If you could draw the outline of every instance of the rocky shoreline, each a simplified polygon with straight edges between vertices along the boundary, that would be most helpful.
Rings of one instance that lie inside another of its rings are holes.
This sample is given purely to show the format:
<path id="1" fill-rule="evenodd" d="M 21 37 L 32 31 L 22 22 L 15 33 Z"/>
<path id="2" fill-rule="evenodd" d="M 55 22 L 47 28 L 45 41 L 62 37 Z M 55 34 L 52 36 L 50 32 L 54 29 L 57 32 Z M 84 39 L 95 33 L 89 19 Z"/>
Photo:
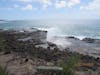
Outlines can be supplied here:
<path id="1" fill-rule="evenodd" d="M 67 60 L 73 55 L 79 55 L 81 60 L 81 63 L 86 63 L 84 64 L 90 63 L 94 64 L 90 66 L 80 66 L 80 69 L 78 70 L 79 75 L 89 75 L 91 74 L 86 74 L 85 72 L 82 74 L 79 73 L 81 69 L 83 73 L 84 69 L 90 72 L 90 71 L 94 73 L 93 74 L 90 75 L 98 75 L 100 74 L 100 39 L 84 38 L 83 40 L 79 40 L 79 39 L 72 36 L 66 37 L 59 37 L 53 38 L 53 42 L 47 41 L 47 31 L 44 31 L 32 28 L 31 30 L 20 30 L 22 31 L 16 30 L 0 30 L 0 65 L 4 67 L 9 71 L 11 75 L 37 75 L 36 72 L 37 74 L 36 66 L 42 65 L 49 66 L 58 66 L 60 60 Z M 59 42 L 58 40 L 60 40 L 60 42 L 62 42 L 61 39 L 64 41 L 64 44 L 60 43 Z M 62 49 L 63 45 L 65 45 L 64 48 L 63 47 Z M 65 43 L 66 41 L 67 43 L 67 44 Z M 3 60 L 4 59 L 6 60 Z"/>

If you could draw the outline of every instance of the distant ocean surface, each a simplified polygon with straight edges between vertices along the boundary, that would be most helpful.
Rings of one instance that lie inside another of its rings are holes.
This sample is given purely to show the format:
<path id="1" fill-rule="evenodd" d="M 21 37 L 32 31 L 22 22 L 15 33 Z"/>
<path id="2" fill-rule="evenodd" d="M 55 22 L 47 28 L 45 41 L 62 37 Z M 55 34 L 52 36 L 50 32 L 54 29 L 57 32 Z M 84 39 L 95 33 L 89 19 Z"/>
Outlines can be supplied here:
<path id="1" fill-rule="evenodd" d="M 99 38 L 100 40 L 100 20 L 19 20 L 15 21 L 0 21 L 0 29 L 19 29 L 17 30 L 22 29 L 38 28 L 41 29 L 46 30 L 48 31 L 48 35 L 51 36 L 75 36 L 81 39 L 85 37 L 95 38 Z"/>

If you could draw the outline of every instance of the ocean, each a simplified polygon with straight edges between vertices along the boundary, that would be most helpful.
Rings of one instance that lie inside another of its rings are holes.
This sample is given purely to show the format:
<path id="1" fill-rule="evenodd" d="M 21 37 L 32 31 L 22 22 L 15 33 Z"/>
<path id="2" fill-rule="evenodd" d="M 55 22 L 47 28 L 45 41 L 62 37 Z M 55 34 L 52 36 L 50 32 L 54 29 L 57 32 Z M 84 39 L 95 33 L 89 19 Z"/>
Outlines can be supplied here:
<path id="1" fill-rule="evenodd" d="M 100 40 L 100 20 L 64 20 L 66 19 L 62 20 L 55 20 L 51 19 L 53 20 L 21 20 L 5 21 L 0 21 L 0 29 L 19 29 L 17 30 L 21 29 L 25 29 L 36 28 L 43 30 L 47 30 L 48 32 L 48 36 L 73 36 L 77 37 L 81 39 L 85 37 L 94 38 L 99 38 Z"/>

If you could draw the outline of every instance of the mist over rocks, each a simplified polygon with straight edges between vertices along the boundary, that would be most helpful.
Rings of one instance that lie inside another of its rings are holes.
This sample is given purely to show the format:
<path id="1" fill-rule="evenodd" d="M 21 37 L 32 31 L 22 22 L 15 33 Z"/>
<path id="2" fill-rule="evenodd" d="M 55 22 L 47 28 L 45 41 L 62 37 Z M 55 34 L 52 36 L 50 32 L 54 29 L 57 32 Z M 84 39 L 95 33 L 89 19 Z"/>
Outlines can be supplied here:
<path id="1" fill-rule="evenodd" d="M 69 50 L 72 52 L 76 52 L 81 54 L 88 55 L 96 57 L 99 57 L 100 59 L 100 44 L 98 43 L 99 41 L 97 43 L 97 40 L 100 40 L 98 39 L 94 39 L 95 41 L 96 42 L 90 43 L 88 41 L 84 41 L 77 38 L 73 36 L 63 36 L 65 37 L 60 36 L 56 36 L 52 38 L 51 41 L 52 43 L 56 44 L 59 49 L 62 50 L 66 49 L 67 48 L 71 48 Z"/>
<path id="2" fill-rule="evenodd" d="M 56 37 L 52 37 L 49 41 L 57 45 L 57 47 L 61 50 L 65 49 L 66 48 L 71 45 L 71 41 L 70 43 L 65 37 L 55 36 Z"/>

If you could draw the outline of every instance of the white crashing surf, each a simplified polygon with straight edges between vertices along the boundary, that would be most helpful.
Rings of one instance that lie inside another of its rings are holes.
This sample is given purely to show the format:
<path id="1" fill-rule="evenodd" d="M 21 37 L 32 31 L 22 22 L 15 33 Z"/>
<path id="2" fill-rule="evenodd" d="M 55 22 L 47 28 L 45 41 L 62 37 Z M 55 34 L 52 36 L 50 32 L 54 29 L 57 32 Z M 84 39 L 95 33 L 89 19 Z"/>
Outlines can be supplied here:
<path id="1" fill-rule="evenodd" d="M 62 35 L 62 31 L 59 31 L 61 30 L 57 27 L 52 27 L 50 28 L 46 28 L 48 29 L 40 28 L 43 30 L 47 30 L 48 31 L 47 36 L 47 41 L 51 42 L 57 45 L 59 47 L 57 48 L 63 49 L 67 48 L 66 47 L 71 45 L 71 41 L 70 43 L 66 38 L 62 37 L 59 37 Z M 57 36 L 58 36 L 58 37 L 57 38 Z"/>

